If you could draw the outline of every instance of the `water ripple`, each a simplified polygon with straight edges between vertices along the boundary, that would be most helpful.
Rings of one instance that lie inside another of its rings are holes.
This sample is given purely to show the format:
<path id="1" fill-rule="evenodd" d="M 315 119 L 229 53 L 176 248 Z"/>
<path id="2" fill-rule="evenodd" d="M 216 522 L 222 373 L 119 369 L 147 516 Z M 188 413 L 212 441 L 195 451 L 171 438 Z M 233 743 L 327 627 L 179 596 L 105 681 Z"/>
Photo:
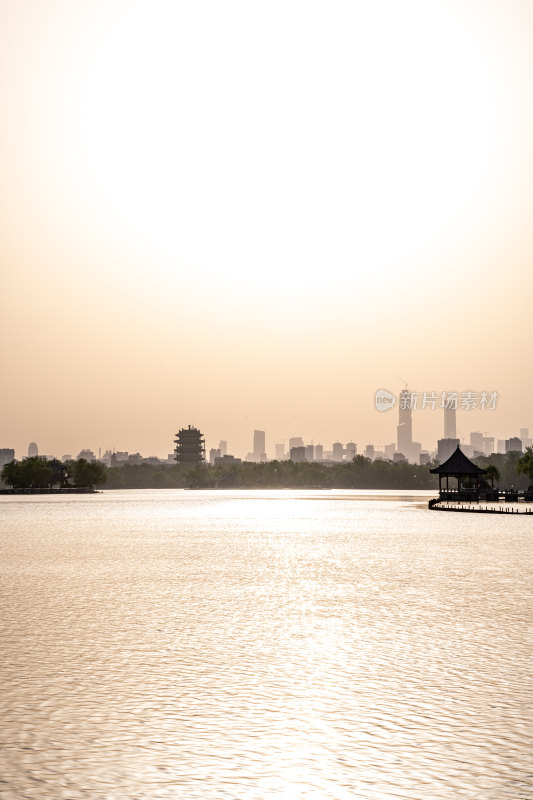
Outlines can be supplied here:
<path id="1" fill-rule="evenodd" d="M 4 800 L 128 800 L 298 798 L 446 800 L 523 800 L 533 798 L 531 644 L 530 638 L 532 522 L 528 519 L 502 520 L 465 515 L 440 515 L 420 510 L 420 499 L 349 494 L 203 492 L 109 492 L 93 497 L 2 498 L 1 620 L 0 797 Z"/>

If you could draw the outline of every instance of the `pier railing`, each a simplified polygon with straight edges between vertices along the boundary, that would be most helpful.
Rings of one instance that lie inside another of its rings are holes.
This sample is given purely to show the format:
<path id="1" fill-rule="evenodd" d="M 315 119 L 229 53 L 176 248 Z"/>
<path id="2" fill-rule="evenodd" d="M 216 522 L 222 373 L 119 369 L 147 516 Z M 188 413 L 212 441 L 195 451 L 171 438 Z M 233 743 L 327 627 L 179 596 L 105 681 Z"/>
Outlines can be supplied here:
<path id="1" fill-rule="evenodd" d="M 519 491 L 514 489 L 502 490 L 497 489 L 479 490 L 480 491 L 465 489 L 442 489 L 439 494 L 439 501 L 458 502 L 498 502 L 502 501 L 507 502 L 533 502 L 533 491 L 529 490 L 523 491 Z"/>

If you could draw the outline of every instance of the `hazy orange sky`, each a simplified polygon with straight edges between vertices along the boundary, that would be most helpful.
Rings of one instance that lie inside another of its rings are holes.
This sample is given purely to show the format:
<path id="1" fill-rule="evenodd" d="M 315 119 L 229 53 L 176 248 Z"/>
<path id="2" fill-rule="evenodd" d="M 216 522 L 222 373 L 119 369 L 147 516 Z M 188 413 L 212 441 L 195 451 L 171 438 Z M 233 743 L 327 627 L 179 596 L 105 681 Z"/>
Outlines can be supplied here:
<path id="1" fill-rule="evenodd" d="M 533 225 L 533 3 L 528 0 L 361 2 L 211 2 L 15 0 L 0 3 L 0 142 L 0 241 L 2 300 L 0 447 L 15 447 L 20 458 L 34 439 L 42 452 L 60 455 L 98 446 L 166 456 L 177 428 L 193 422 L 206 433 L 208 448 L 224 437 L 238 456 L 250 450 L 254 427 L 267 430 L 267 448 L 296 434 L 327 445 L 334 440 L 381 444 L 394 441 L 398 414 L 376 412 L 373 393 L 381 387 L 398 392 L 406 379 L 413 390 L 499 391 L 496 411 L 462 413 L 457 422 L 462 437 L 477 429 L 504 439 L 533 424 L 531 358 Z M 414 418 L 414 437 L 429 448 L 442 433 L 442 414 L 425 410 Z"/>

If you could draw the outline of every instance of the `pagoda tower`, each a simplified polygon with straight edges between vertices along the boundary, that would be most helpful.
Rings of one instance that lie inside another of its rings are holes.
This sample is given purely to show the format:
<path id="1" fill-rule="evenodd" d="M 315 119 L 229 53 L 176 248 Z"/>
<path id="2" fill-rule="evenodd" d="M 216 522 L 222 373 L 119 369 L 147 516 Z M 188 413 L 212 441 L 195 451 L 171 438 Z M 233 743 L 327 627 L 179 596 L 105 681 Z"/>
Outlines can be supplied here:
<path id="1" fill-rule="evenodd" d="M 199 429 L 189 425 L 188 428 L 180 429 L 176 436 L 175 442 L 176 446 L 175 451 L 175 459 L 178 464 L 182 464 L 191 465 L 203 463 L 205 459 L 205 443 L 203 435 Z"/>

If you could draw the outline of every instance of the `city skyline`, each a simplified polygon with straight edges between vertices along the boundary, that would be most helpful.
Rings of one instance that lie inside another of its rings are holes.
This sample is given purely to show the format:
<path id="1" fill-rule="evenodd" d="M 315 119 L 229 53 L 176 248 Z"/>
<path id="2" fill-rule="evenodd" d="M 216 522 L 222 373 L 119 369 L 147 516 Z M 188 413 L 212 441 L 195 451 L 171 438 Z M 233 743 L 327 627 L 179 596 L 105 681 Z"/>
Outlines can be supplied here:
<path id="1" fill-rule="evenodd" d="M 297 460 L 344 460 L 338 457 L 339 452 L 353 451 L 361 455 L 390 458 L 401 454 L 411 463 L 418 463 L 421 455 L 449 453 L 458 444 L 471 455 L 475 453 L 490 453 L 507 452 L 506 445 L 512 440 L 520 442 L 522 450 L 533 445 L 529 427 L 520 425 L 503 437 L 491 435 L 490 431 L 471 430 L 460 437 L 451 434 L 455 432 L 456 409 L 452 415 L 449 408 L 441 409 L 442 432 L 436 440 L 427 446 L 413 440 L 412 417 L 411 409 L 398 407 L 397 438 L 391 442 L 354 441 L 337 438 L 331 441 L 315 441 L 315 437 L 306 438 L 301 436 L 283 437 L 273 440 L 267 445 L 267 431 L 256 429 L 251 432 L 252 449 L 245 453 L 228 446 L 228 440 L 218 440 L 218 446 L 206 439 L 205 457 L 208 462 L 217 457 L 230 455 L 249 461 L 267 461 L 290 457 L 292 450 Z M 116 464 L 128 460 L 133 463 L 137 460 L 159 459 L 163 461 L 173 461 L 174 448 L 165 453 L 152 453 L 141 455 L 138 448 L 133 451 L 98 447 L 94 449 L 82 448 L 76 457 L 101 459 L 111 461 L 112 456 L 117 456 Z M 4 451 L 12 450 L 19 460 L 27 455 L 42 454 L 36 442 L 32 440 L 23 454 L 14 448 L 3 447 Z M 45 451 L 49 456 L 69 460 L 73 456 Z M 399 396 L 405 398 L 410 393 L 403 389 Z M 404 430 L 407 421 L 408 433 Z"/>

